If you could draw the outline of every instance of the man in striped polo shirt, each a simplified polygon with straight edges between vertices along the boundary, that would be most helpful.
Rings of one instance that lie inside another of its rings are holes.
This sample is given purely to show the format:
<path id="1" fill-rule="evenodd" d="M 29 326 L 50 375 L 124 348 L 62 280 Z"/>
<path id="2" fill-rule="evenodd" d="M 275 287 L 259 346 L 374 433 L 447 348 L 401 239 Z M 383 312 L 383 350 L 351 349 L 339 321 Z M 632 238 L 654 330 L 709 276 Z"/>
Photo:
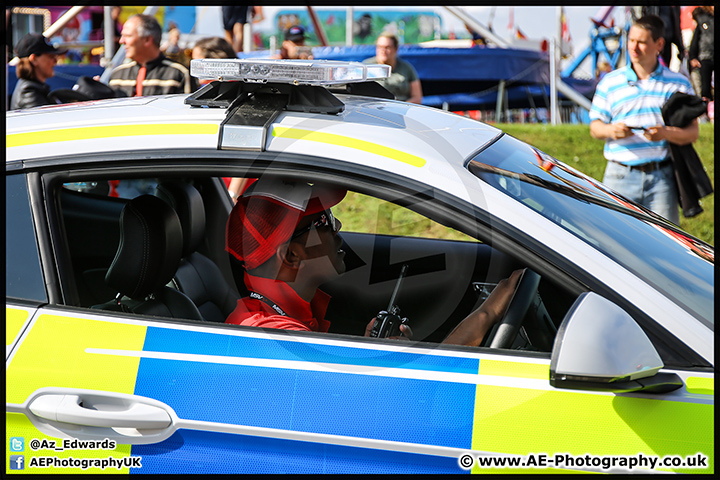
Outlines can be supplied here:
<path id="1" fill-rule="evenodd" d="M 112 71 L 109 86 L 124 93 L 128 96 L 163 95 L 163 94 L 192 93 L 197 87 L 197 82 L 190 74 L 187 68 L 181 64 L 167 59 L 159 49 L 162 35 L 161 27 L 155 18 L 148 15 L 138 14 L 130 17 L 123 26 L 121 36 L 120 43 L 125 45 L 126 57 L 132 60 L 117 67 Z"/>
<path id="2" fill-rule="evenodd" d="M 603 181 L 609 187 L 675 223 L 679 223 L 678 197 L 668 142 L 680 145 L 690 144 L 698 138 L 699 129 L 697 119 L 685 128 L 665 126 L 661 114 L 661 109 L 670 96 L 676 92 L 695 94 L 688 78 L 665 67 L 657 60 L 664 47 L 664 23 L 658 16 L 648 15 L 635 20 L 629 31 L 628 44 L 629 64 L 605 75 L 599 83 L 594 96 L 590 113 L 590 131 L 593 138 L 605 139 L 604 155 L 608 162 Z"/>

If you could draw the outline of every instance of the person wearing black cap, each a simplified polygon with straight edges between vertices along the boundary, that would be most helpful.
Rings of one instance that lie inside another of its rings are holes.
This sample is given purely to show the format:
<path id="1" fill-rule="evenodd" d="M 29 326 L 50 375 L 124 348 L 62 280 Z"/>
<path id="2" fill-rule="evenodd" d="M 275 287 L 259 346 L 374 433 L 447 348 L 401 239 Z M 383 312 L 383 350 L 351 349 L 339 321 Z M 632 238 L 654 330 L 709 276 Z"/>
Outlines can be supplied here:
<path id="1" fill-rule="evenodd" d="M 305 46 L 306 34 L 304 27 L 300 25 L 293 25 L 284 31 L 284 40 L 282 44 L 279 56 L 274 57 L 276 58 L 285 59 L 313 59 L 310 48 Z"/>
<path id="2" fill-rule="evenodd" d="M 244 266 L 244 284 L 250 291 L 250 295 L 239 300 L 236 307 L 225 323 L 289 330 L 327 332 L 331 323 L 324 318 L 331 297 L 319 289 L 320 285 L 337 278 L 345 272 L 343 241 L 339 234 L 342 224 L 333 214 L 331 208 L 344 199 L 346 190 L 321 185 L 261 178 L 247 189 L 231 211 L 226 228 L 226 251 Z M 519 269 L 507 279 L 500 281 L 486 301 L 459 324 L 445 339 L 443 343 L 478 346 L 492 326 L 501 319 L 511 299 L 521 274 Z M 400 329 L 404 337 L 410 338 L 413 334 L 409 326 L 403 324 Z M 369 336 L 375 318 L 366 325 L 365 336 Z"/>
<path id="3" fill-rule="evenodd" d="M 54 67 L 57 63 L 57 56 L 63 54 L 68 50 L 60 50 L 54 47 L 43 34 L 31 33 L 26 35 L 17 43 L 16 50 L 18 61 L 16 68 L 18 81 L 12 96 L 10 106 L 10 110 L 23 109 L 38 106 L 56 104 L 48 96 L 50 92 L 50 86 L 46 84 L 46 80 L 54 76 Z"/>

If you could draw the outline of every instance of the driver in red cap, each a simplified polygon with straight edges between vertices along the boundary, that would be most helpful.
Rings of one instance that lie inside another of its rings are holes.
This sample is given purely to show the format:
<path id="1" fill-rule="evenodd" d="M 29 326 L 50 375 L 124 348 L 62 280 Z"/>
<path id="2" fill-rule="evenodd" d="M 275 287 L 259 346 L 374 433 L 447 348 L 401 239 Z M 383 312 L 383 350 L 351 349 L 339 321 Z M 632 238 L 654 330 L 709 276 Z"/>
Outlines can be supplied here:
<path id="1" fill-rule="evenodd" d="M 236 308 L 227 319 L 226 323 L 269 328 L 327 332 L 331 323 L 324 317 L 330 298 L 318 287 L 345 272 L 344 252 L 341 248 L 342 240 L 338 233 L 342 224 L 334 217 L 331 209 L 345 197 L 346 190 L 298 182 L 261 178 L 250 187 L 237 202 L 228 219 L 226 233 L 226 250 L 244 265 L 245 271 L 244 281 L 251 294 L 239 300 Z M 521 271 L 517 270 L 509 279 L 501 280 L 486 301 L 459 324 L 442 343 L 479 346 L 490 327 L 502 318 L 517 284 Z M 408 338 L 412 335 L 409 326 L 401 325 L 401 333 Z M 365 336 L 369 336 L 374 319 L 367 325 Z"/>

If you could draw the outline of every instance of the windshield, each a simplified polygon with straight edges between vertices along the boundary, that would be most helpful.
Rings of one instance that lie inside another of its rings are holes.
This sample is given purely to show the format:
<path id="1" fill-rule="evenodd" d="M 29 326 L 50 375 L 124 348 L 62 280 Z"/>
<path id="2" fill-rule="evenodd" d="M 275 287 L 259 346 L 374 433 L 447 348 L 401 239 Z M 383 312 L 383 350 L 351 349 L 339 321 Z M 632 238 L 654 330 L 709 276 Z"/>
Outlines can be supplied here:
<path id="1" fill-rule="evenodd" d="M 496 142 L 471 160 L 467 168 L 477 177 L 526 205 L 567 230 L 620 264 L 671 299 L 710 328 L 714 329 L 713 310 L 714 288 L 714 248 L 707 244 L 683 232 L 673 225 L 641 206 L 620 196 L 597 181 L 520 141 L 505 134 Z"/>

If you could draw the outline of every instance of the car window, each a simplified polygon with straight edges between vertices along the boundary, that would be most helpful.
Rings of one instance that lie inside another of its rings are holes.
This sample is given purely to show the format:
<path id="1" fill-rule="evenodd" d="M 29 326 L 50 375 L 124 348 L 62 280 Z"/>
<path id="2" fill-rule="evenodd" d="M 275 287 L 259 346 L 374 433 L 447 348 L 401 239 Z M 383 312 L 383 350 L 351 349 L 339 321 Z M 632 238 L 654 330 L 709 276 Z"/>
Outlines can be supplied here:
<path id="1" fill-rule="evenodd" d="M 6 175 L 6 292 L 8 297 L 46 302 L 47 296 L 45 289 L 30 205 L 25 175 Z"/>
<path id="2" fill-rule="evenodd" d="M 346 272 L 320 288 L 331 297 L 326 317 L 331 323 L 329 333 L 363 336 L 369 321 L 388 308 L 401 271 L 407 265 L 406 275 L 393 303 L 409 321 L 413 331 L 413 340 L 438 344 L 465 318 L 482 304 L 497 283 L 525 265 L 521 261 L 497 250 L 480 239 L 474 238 L 412 210 L 412 204 L 406 207 L 364 192 L 349 191 L 344 199 L 333 208 L 334 216 L 343 223 L 340 232 Z M 118 294 L 106 285 L 106 274 L 116 255 L 120 237 L 119 219 L 126 200 L 110 194 L 110 184 L 105 180 L 83 179 L 79 181 L 61 183 L 60 202 L 77 296 L 81 307 L 96 307 L 107 304 Z M 247 292 L 242 269 L 231 260 L 225 249 L 225 228 L 228 212 L 220 207 L 220 202 L 230 201 L 213 177 L 209 176 L 204 179 L 187 177 L 181 180 L 198 188 L 202 193 L 207 219 L 204 253 L 225 273 L 225 280 L 239 292 Z M 548 278 L 541 282 L 540 290 L 548 313 L 548 335 L 541 335 L 536 331 L 520 332 L 515 347 L 549 352 L 555 328 L 576 298 L 567 288 Z M 151 178 L 132 181 L 143 188 L 158 181 Z M 168 285 L 181 291 L 189 285 L 174 280 Z M 236 303 L 220 321 L 224 321 L 235 307 Z"/>
<path id="3" fill-rule="evenodd" d="M 444 226 L 405 207 L 374 197 L 355 192 L 348 192 L 346 198 L 333 209 L 336 214 L 343 222 L 343 231 L 352 232 L 449 240 L 478 241 L 472 237 L 449 227 Z"/>

